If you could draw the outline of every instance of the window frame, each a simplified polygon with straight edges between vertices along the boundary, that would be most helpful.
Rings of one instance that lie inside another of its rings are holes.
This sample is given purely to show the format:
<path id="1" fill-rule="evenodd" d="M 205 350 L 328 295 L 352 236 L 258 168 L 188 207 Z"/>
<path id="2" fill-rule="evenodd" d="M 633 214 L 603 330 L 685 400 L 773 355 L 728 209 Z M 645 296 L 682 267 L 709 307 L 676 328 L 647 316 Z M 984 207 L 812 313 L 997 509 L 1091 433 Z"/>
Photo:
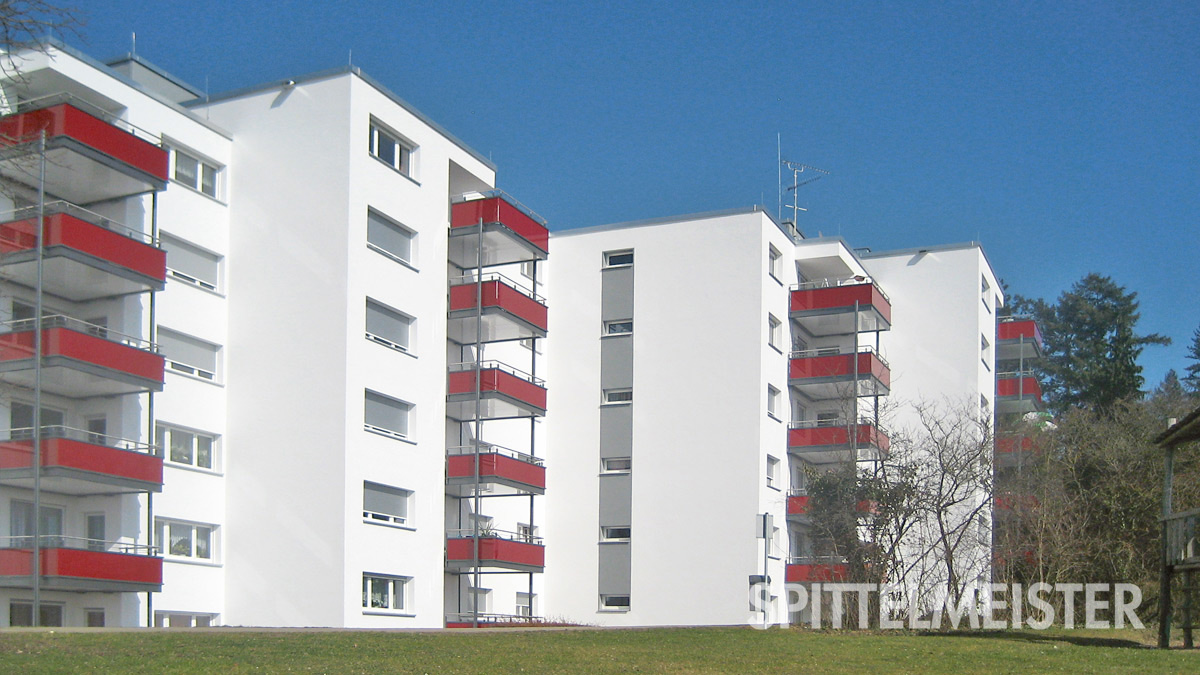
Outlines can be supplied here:
<path id="1" fill-rule="evenodd" d="M 218 294 L 223 294 L 224 261 L 225 256 L 206 249 L 172 234 L 164 232 L 159 235 L 160 245 L 166 253 L 166 265 L 167 275 L 175 280 L 181 281 L 195 287 Z M 210 281 L 182 271 L 171 266 L 171 258 L 170 251 L 172 247 L 185 250 L 193 256 L 207 258 L 215 258 L 215 280 Z"/>
<path id="2" fill-rule="evenodd" d="M 368 572 L 363 572 L 362 576 L 363 588 L 362 608 L 364 614 L 414 615 L 413 604 L 413 577 L 409 576 Z M 374 606 L 373 582 L 385 582 L 387 589 L 387 606 Z"/>
<path id="3" fill-rule="evenodd" d="M 780 459 L 768 454 L 766 468 L 766 484 L 768 488 L 779 490 L 783 489 L 778 484 L 780 480 L 779 471 L 782 464 Z"/>
<path id="4" fill-rule="evenodd" d="M 771 278 L 782 284 L 782 262 L 783 254 L 770 243 L 768 245 L 768 273 Z"/>
<path id="5" fill-rule="evenodd" d="M 413 425 L 412 418 L 415 404 L 369 389 L 364 389 L 364 431 L 403 441 L 413 443 L 410 432 Z M 372 395 L 389 402 L 400 404 L 403 408 L 405 419 L 405 428 L 404 432 L 379 426 L 368 422 L 365 408 L 367 400 Z"/>
<path id="6" fill-rule="evenodd" d="M 164 560 L 206 565 L 219 565 L 219 525 L 168 518 L 155 518 L 154 538 L 155 546 Z M 171 541 L 173 527 L 186 528 L 190 529 L 188 553 L 175 553 L 175 545 Z M 207 530 L 207 556 L 198 555 L 196 542 L 200 540 L 198 531 L 202 529 Z"/>
<path id="7" fill-rule="evenodd" d="M 194 151 L 167 143 L 167 147 L 170 153 L 170 181 L 219 202 L 222 201 L 222 178 L 224 171 L 224 166 Z M 192 183 L 180 177 L 180 157 L 190 160 L 196 165 Z M 207 190 L 205 178 L 211 175 L 211 192 Z"/>
<path id="8" fill-rule="evenodd" d="M 414 491 L 405 488 L 364 480 L 363 485 L 364 500 L 362 516 L 364 523 L 402 528 L 411 530 L 415 530 L 413 519 Z M 382 492 L 403 493 L 391 495 L 403 501 L 404 514 L 396 514 L 367 509 L 366 501 L 368 486 L 381 489 L 376 491 Z"/>
<path id="9" fill-rule="evenodd" d="M 407 332 L 405 344 L 399 343 L 389 337 L 370 332 L 369 328 L 365 328 L 365 338 L 375 343 L 406 354 L 414 355 L 414 338 L 416 318 L 409 314 L 394 308 L 368 296 L 366 300 L 365 313 L 365 324 L 369 320 L 372 309 L 372 305 L 383 314 L 396 315 L 387 318 L 398 319 L 406 324 Z"/>
<path id="10" fill-rule="evenodd" d="M 369 154 L 381 163 L 399 174 L 416 182 L 414 167 L 418 146 L 389 126 L 372 116 L 369 123 Z M 388 139 L 396 148 L 395 157 L 390 160 L 381 155 L 380 137 Z"/>
<path id="11" fill-rule="evenodd" d="M 780 410 L 782 402 L 782 391 L 768 383 L 767 386 L 767 416 L 777 421 L 781 420 Z"/>
<path id="12" fill-rule="evenodd" d="M 631 526 L 627 525 L 618 525 L 614 526 L 601 526 L 600 539 L 601 542 L 627 542 L 631 541 Z"/>
<path id="13" fill-rule="evenodd" d="M 212 433 L 162 422 L 155 421 L 155 443 L 161 452 L 164 463 L 173 466 L 214 473 L 220 473 L 220 466 L 218 452 L 220 436 Z M 175 432 L 192 436 L 191 449 L 192 462 L 185 462 L 173 458 L 174 449 L 172 441 Z M 199 462 L 202 438 L 209 440 L 209 466 L 202 466 Z"/>
<path id="14" fill-rule="evenodd" d="M 633 401 L 633 387 L 624 387 L 622 388 L 612 388 L 602 390 L 602 397 L 601 406 L 610 406 L 631 405 Z M 627 393 L 628 398 L 624 398 Z"/>
<path id="15" fill-rule="evenodd" d="M 199 380 L 216 384 L 222 383 L 222 376 L 223 346 L 189 334 L 160 325 L 157 329 L 155 341 L 160 348 L 164 331 L 179 336 L 187 340 L 192 340 L 213 348 L 214 362 L 215 371 L 209 371 L 195 365 L 172 359 L 170 356 L 163 354 L 166 368 L 170 371 Z"/>
<path id="16" fill-rule="evenodd" d="M 634 251 L 631 247 L 630 249 L 620 249 L 603 252 L 603 269 L 616 269 L 632 267 L 634 263 Z M 628 255 L 628 261 L 623 261 L 614 262 L 613 258 L 623 258 Z"/>
<path id="17" fill-rule="evenodd" d="M 606 612 L 629 612 L 631 607 L 631 596 L 628 594 L 600 594 L 599 601 L 601 605 L 599 611 Z M 609 601 L 617 601 L 615 603 Z"/>
<path id="18" fill-rule="evenodd" d="M 418 232 L 414 229 L 385 214 L 377 209 L 368 207 L 366 240 L 368 248 L 415 271 L 419 271 L 416 262 L 418 255 Z M 389 249 L 376 241 L 371 240 L 371 219 L 373 215 L 381 225 L 399 231 L 400 235 L 406 237 L 409 249 L 407 257 Z"/>
<path id="19" fill-rule="evenodd" d="M 782 353 L 783 330 L 783 322 L 771 313 L 768 313 L 768 345 L 772 348 Z"/>
<path id="20" fill-rule="evenodd" d="M 632 318 L 624 319 L 608 320 L 603 322 L 603 332 L 602 337 L 611 337 L 628 336 L 633 334 L 633 329 L 634 321 Z M 623 328 L 627 324 L 627 329 Z"/>
<path id="21" fill-rule="evenodd" d="M 630 474 L 632 471 L 632 457 L 606 457 L 601 459 L 601 473 L 609 475 L 619 475 Z M 609 463 L 624 462 L 629 464 L 622 468 L 613 468 Z"/>

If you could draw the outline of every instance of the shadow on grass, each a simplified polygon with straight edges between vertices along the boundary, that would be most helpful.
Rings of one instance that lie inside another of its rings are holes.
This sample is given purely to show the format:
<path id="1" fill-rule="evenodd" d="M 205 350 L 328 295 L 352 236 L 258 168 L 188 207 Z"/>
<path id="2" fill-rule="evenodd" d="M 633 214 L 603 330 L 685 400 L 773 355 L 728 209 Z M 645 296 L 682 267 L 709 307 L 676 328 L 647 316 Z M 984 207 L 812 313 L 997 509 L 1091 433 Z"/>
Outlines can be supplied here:
<path id="1" fill-rule="evenodd" d="M 1045 643 L 1064 642 L 1079 646 L 1094 647 L 1153 649 L 1154 647 L 1135 640 L 1086 636 L 1076 636 L 1059 633 L 1045 633 L 1029 631 L 953 631 L 939 632 L 925 631 L 919 635 L 934 637 L 966 637 L 1008 640 L 1035 643 Z"/>

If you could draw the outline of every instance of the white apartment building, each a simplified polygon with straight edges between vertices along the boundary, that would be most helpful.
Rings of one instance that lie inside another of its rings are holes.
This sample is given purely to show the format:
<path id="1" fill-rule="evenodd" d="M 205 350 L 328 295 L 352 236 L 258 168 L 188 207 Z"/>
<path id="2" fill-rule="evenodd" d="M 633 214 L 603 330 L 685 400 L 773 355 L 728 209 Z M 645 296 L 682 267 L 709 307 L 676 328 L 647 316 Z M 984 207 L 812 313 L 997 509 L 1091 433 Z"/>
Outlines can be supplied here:
<path id="1" fill-rule="evenodd" d="M 0 308 L 0 605 L 0 625 L 42 625 L 434 627 L 483 625 L 543 617 L 603 625 L 734 624 L 750 622 L 749 583 L 770 579 L 773 621 L 787 621 L 783 583 L 838 579 L 846 565 L 817 555 L 808 537 L 805 468 L 874 462 L 888 454 L 886 399 L 971 396 L 991 406 L 998 285 L 978 245 L 858 254 L 838 238 L 806 239 L 755 209 L 551 233 L 536 214 L 495 189 L 496 167 L 358 69 L 342 68 L 207 98 L 135 55 L 104 64 L 59 44 L 16 57 L 21 72 L 0 85 Z M 765 538 L 755 526 L 760 514 L 770 515 Z"/>
<path id="2" fill-rule="evenodd" d="M 846 576 L 845 561 L 813 555 L 807 514 L 806 471 L 851 462 L 867 465 L 888 456 L 887 426 L 915 423 L 915 413 L 901 405 L 885 411 L 886 399 L 969 399 L 988 409 L 994 389 L 994 307 L 1004 300 L 981 248 L 974 244 L 882 253 L 857 253 L 838 238 L 803 239 L 759 209 L 748 209 L 555 232 L 555 258 L 548 266 L 552 343 L 548 360 L 550 381 L 571 383 L 551 389 L 548 493 L 574 495 L 571 508 L 559 508 L 552 497 L 547 512 L 547 605 L 551 614 L 578 623 L 608 625 L 743 624 L 763 619 L 750 610 L 750 585 L 768 578 L 772 597 L 769 622 L 787 622 L 785 582 L 835 581 Z M 760 536 L 760 514 L 770 515 L 766 537 Z M 988 558 L 985 545 L 971 554 Z"/>

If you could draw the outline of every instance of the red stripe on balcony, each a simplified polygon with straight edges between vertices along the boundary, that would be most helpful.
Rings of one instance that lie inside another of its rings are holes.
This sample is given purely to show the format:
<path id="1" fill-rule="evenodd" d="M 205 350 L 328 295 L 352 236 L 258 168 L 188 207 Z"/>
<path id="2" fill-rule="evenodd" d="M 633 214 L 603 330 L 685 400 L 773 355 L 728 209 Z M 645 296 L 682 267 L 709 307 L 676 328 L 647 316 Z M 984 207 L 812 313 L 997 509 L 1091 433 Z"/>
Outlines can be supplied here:
<path id="1" fill-rule="evenodd" d="M 548 251 L 549 232 L 545 227 L 513 205 L 499 197 L 488 198 L 455 203 L 451 209 L 451 228 L 475 226 L 481 221 L 485 223 L 501 223 L 543 251 Z"/>
<path id="2" fill-rule="evenodd" d="M 547 307 L 517 290 L 497 280 L 482 282 L 483 308 L 498 307 L 534 325 L 543 330 L 547 329 Z M 462 284 L 450 287 L 450 311 L 456 311 L 476 308 L 476 283 Z"/>
<path id="3" fill-rule="evenodd" d="M 168 152 L 164 149 L 141 139 L 69 104 L 59 105 L 9 116 L 0 121 L 0 133 L 11 138 L 26 139 L 34 137 L 42 130 L 46 130 L 48 139 L 60 136 L 71 138 L 164 181 L 168 179 Z"/>
<path id="4" fill-rule="evenodd" d="M 495 453 L 481 453 L 480 458 L 480 478 L 501 478 L 545 489 L 545 467 Z M 448 458 L 448 476 L 452 478 L 470 478 L 474 476 L 473 455 L 455 455 Z"/>
<path id="5" fill-rule="evenodd" d="M 787 514 L 792 515 L 803 515 L 808 513 L 809 505 L 809 496 L 805 495 L 789 496 L 787 502 Z"/>
<path id="6" fill-rule="evenodd" d="M 791 291 L 790 311 L 795 312 L 825 309 L 831 310 L 851 309 L 857 301 L 860 307 L 870 306 L 875 308 L 883 319 L 889 324 L 891 323 L 891 304 L 874 284 L 865 283 L 824 288 Z"/>
<path id="7" fill-rule="evenodd" d="M 43 329 L 43 355 L 47 357 L 58 356 L 69 358 L 161 383 L 164 378 L 164 359 L 159 355 L 95 336 L 60 327 Z M 34 344 L 33 330 L 0 335 L 0 361 L 27 359 L 32 359 Z"/>
<path id="8" fill-rule="evenodd" d="M 1040 401 L 1042 398 L 1042 391 L 1038 380 L 1034 377 L 1022 377 L 1018 378 L 1007 378 L 997 379 L 996 383 L 997 389 L 997 396 L 1002 397 L 1016 397 L 1022 395 L 1027 398 L 1035 398 Z"/>
<path id="9" fill-rule="evenodd" d="M 795 380 L 811 378 L 847 377 L 852 379 L 854 375 L 854 355 L 848 354 L 832 355 L 789 359 L 789 379 Z M 890 370 L 873 352 L 857 353 L 859 377 L 870 374 L 877 378 L 883 386 L 890 388 Z"/>
<path id="10" fill-rule="evenodd" d="M 1033 438 L 1027 436 L 1013 437 L 1000 437 L 996 439 L 995 451 L 999 453 L 1010 453 L 1022 451 L 1032 451 L 1034 447 Z"/>
<path id="11" fill-rule="evenodd" d="M 41 553 L 41 575 L 147 584 L 162 584 L 162 559 L 158 557 L 65 548 L 44 548 Z M 32 551 L 27 549 L 2 549 L 0 553 L 0 576 L 28 576 L 31 570 Z"/>
<path id="12" fill-rule="evenodd" d="M 166 254 L 163 250 L 67 214 L 59 213 L 46 216 L 43 230 L 44 246 L 64 246 L 115 264 L 160 281 L 166 279 Z M 0 224 L 0 253 L 9 253 L 36 248 L 36 220 L 31 219 Z"/>
<path id="13" fill-rule="evenodd" d="M 502 393 L 541 409 L 546 408 L 546 389 L 499 369 L 485 369 L 481 372 L 480 389 L 481 393 L 492 392 Z M 467 394 L 475 392 L 475 371 L 462 371 L 449 374 L 449 394 Z"/>
<path id="14" fill-rule="evenodd" d="M 786 582 L 816 582 L 845 581 L 848 577 L 848 566 L 844 564 L 787 564 L 785 578 Z"/>
<path id="15" fill-rule="evenodd" d="M 41 444 L 41 463 L 43 467 L 62 467 L 159 484 L 163 481 L 163 459 L 149 454 L 87 443 L 70 439 L 56 438 L 45 438 Z M 0 469 L 28 468 L 32 466 L 33 440 L 9 441 L 0 443 Z"/>
<path id="16" fill-rule="evenodd" d="M 1017 340 L 1021 338 L 1034 340 L 1039 346 L 1043 341 L 1040 328 L 1036 322 L 1032 320 L 1018 321 L 1002 322 L 997 325 L 997 336 L 998 340 Z"/>
<path id="17" fill-rule="evenodd" d="M 794 429 L 790 429 L 788 433 L 789 447 L 823 446 L 850 446 L 850 434 L 845 426 L 829 426 Z M 890 446 L 889 438 L 875 427 L 867 424 L 856 425 L 857 445 L 861 447 L 874 446 L 886 452 Z"/>
<path id="18" fill-rule="evenodd" d="M 540 567 L 544 567 L 544 546 L 536 544 L 493 538 L 480 538 L 479 543 L 479 559 L 486 564 L 493 561 Z M 474 540 L 470 538 L 447 539 L 447 560 L 460 562 L 473 560 L 472 544 Z"/>

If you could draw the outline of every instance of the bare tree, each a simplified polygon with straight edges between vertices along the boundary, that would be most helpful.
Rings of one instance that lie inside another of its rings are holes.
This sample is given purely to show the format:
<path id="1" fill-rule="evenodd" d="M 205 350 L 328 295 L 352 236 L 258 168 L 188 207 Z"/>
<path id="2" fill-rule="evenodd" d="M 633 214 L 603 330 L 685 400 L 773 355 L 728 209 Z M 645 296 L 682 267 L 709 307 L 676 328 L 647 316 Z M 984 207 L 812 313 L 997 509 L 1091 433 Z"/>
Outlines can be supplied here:
<path id="1" fill-rule="evenodd" d="M 53 34 L 74 33 L 82 26 L 81 14 L 77 8 L 67 7 L 42 0 L 0 0 L 0 49 L 7 51 L 38 46 L 41 39 Z"/>

